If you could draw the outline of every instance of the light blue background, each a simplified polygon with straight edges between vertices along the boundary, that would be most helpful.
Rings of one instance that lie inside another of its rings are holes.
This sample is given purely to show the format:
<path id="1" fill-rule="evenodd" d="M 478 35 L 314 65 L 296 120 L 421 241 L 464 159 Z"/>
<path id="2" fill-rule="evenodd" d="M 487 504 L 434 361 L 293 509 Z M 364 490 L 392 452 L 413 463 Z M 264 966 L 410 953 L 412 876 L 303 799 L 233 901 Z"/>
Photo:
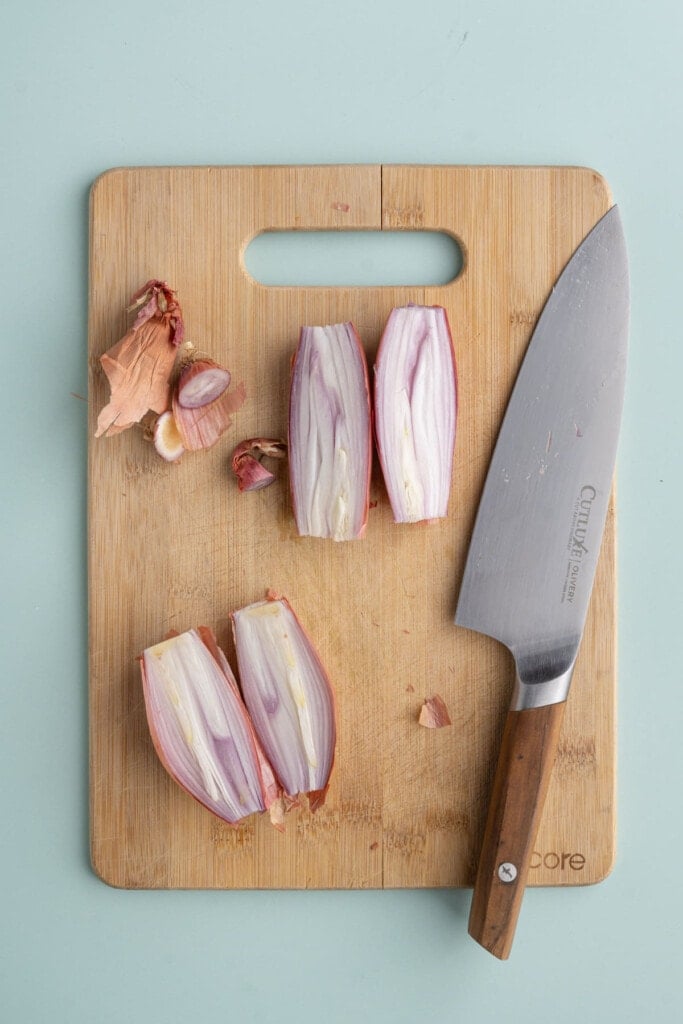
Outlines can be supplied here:
<path id="1" fill-rule="evenodd" d="M 511 1022 L 670 1022 L 680 1013 L 680 939 L 683 844 L 680 809 L 681 498 L 681 161 L 683 7 L 672 0 L 431 2 L 262 0 L 71 2 L 8 0 L 0 17 L 2 245 L 2 604 L 3 662 L 0 695 L 1 822 L 0 1019 L 9 1024 L 89 1024 L 240 1021 Z M 105 887 L 90 871 L 87 850 L 87 720 L 85 542 L 86 408 L 71 392 L 86 393 L 87 192 L 93 178 L 110 166 L 147 164 L 383 162 L 587 164 L 605 174 L 620 205 L 630 246 L 633 284 L 632 352 L 620 461 L 620 578 L 619 847 L 615 871 L 604 883 L 588 889 L 529 891 L 510 962 L 500 964 L 465 937 L 469 892 L 304 893 L 122 892 Z"/>

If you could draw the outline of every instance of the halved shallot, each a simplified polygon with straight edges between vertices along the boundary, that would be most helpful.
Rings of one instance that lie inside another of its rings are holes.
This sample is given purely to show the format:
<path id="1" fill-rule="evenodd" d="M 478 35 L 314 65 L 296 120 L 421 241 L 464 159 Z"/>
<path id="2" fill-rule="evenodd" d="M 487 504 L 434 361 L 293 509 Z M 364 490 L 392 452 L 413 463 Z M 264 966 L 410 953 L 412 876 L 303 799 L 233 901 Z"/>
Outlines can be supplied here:
<path id="1" fill-rule="evenodd" d="M 317 653 L 290 605 L 284 598 L 271 597 L 233 612 L 232 619 L 242 693 L 263 748 L 286 795 L 293 799 L 300 793 L 308 793 L 309 805 L 314 810 L 324 802 L 334 757 L 336 737 L 334 695 L 326 672 Z"/>
<path id="2" fill-rule="evenodd" d="M 395 521 L 401 523 L 435 519 L 446 516 L 451 484 L 457 405 L 456 374 L 451 334 L 445 309 L 435 306 L 410 305 L 392 309 L 382 336 L 375 365 L 374 406 L 376 440 L 382 470 Z"/>
<path id="3" fill-rule="evenodd" d="M 235 824 L 252 813 L 262 811 L 278 802 L 280 793 L 271 768 L 258 742 L 229 664 L 218 647 L 212 632 L 204 626 L 174 636 L 145 650 L 140 661 L 147 719 L 154 746 L 161 762 L 174 780 L 204 806 L 225 821 Z"/>
<path id="4" fill-rule="evenodd" d="M 347 540 L 362 537 L 367 524 L 372 446 L 370 400 L 367 364 L 360 340 L 351 322 L 332 325 L 302 327 L 292 367 L 289 415 L 289 459 L 290 481 L 295 521 L 300 535 Z"/>

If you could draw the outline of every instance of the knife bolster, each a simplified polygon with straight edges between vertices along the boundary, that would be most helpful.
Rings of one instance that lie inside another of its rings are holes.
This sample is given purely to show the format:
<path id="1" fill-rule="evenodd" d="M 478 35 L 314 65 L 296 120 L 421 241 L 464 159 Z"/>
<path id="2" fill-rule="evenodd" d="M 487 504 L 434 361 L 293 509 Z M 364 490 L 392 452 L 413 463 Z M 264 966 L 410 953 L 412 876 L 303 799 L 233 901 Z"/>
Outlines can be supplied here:
<path id="1" fill-rule="evenodd" d="M 568 696 L 578 648 L 578 641 L 573 641 L 549 651 L 537 650 L 531 652 L 513 651 L 516 668 L 516 676 L 511 708 L 515 711 L 544 707 L 565 702 Z"/>

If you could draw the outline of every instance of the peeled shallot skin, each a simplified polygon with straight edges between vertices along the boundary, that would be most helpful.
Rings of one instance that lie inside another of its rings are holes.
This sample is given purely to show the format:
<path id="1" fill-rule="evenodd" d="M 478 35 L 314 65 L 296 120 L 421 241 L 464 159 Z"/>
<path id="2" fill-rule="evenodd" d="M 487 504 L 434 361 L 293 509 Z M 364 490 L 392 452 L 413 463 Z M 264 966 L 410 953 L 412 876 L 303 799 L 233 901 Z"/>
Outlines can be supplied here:
<path id="1" fill-rule="evenodd" d="M 409 305 L 392 309 L 381 339 L 374 369 L 374 420 L 378 454 L 395 522 L 406 523 L 446 517 L 451 486 L 457 407 L 456 368 L 450 329 L 445 309 L 439 306 Z"/>
<path id="2" fill-rule="evenodd" d="M 334 696 L 328 676 L 312 643 L 286 599 L 280 597 L 254 603 L 232 613 L 232 620 L 242 693 L 261 744 L 286 795 L 294 798 L 300 793 L 308 794 L 310 807 L 315 810 L 324 800 L 333 764 L 336 739 Z"/>
<path id="3" fill-rule="evenodd" d="M 177 348 L 184 336 L 184 326 L 181 309 L 175 291 L 162 281 L 150 280 L 132 296 L 130 310 L 137 310 L 135 321 L 123 337 L 99 358 L 110 385 L 110 401 L 100 412 L 95 436 L 111 436 L 129 428 L 140 421 L 149 410 L 162 414 L 170 404 L 171 385 L 170 381 L 177 354 Z"/>
<path id="4" fill-rule="evenodd" d="M 204 806 L 229 824 L 235 824 L 251 814 L 265 810 L 278 793 L 270 767 L 261 751 L 229 664 L 217 647 L 212 633 L 203 626 L 174 636 L 144 651 L 140 660 L 147 720 L 155 749 L 164 767 L 174 780 Z"/>
<path id="5" fill-rule="evenodd" d="M 292 367 L 289 415 L 289 468 L 293 508 L 298 533 L 303 536 L 350 540 L 363 537 L 367 524 L 372 448 L 370 394 L 366 359 L 359 337 L 351 322 L 333 325 L 302 327 Z"/>

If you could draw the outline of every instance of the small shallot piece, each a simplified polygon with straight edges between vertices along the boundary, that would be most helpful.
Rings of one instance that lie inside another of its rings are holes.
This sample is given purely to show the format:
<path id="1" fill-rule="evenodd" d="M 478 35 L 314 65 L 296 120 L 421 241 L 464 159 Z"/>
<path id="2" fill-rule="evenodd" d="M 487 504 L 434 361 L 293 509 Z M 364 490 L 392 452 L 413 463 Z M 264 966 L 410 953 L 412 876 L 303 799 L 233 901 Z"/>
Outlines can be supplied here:
<path id="1" fill-rule="evenodd" d="M 446 517 L 451 486 L 457 405 L 456 371 L 451 335 L 445 308 L 434 306 L 409 305 L 392 309 L 382 336 L 375 365 L 374 408 L 377 448 L 394 519 L 398 524 Z"/>
<path id="2" fill-rule="evenodd" d="M 198 359 L 183 366 L 177 385 L 177 400 L 179 405 L 187 409 L 195 409 L 206 405 L 218 398 L 229 386 L 231 379 L 231 372 L 208 359 Z"/>
<path id="3" fill-rule="evenodd" d="M 167 410 L 158 417 L 153 429 L 153 439 L 155 448 L 158 454 L 168 462 L 173 462 L 178 460 L 185 450 L 175 420 L 171 411 Z"/>
<path id="4" fill-rule="evenodd" d="M 183 339 L 184 331 L 182 312 L 175 293 L 165 282 L 150 279 L 132 298 L 129 310 L 137 310 L 136 319 L 122 339 L 99 358 L 110 385 L 110 401 L 102 410 L 98 418 L 96 436 L 111 436 L 139 423 L 147 412 L 163 413 L 170 405 L 171 386 L 170 382 L 177 354 L 177 347 Z"/>
<path id="5" fill-rule="evenodd" d="M 246 393 L 244 384 L 240 383 L 233 389 L 225 388 L 217 397 L 203 405 L 191 407 L 181 404 L 177 386 L 174 390 L 172 402 L 173 414 L 184 448 L 194 451 L 211 448 L 232 424 L 232 414 L 238 410 L 245 401 Z"/>
<path id="6" fill-rule="evenodd" d="M 307 793 L 310 809 L 315 810 L 324 803 L 334 758 L 336 735 L 334 696 L 327 674 L 314 647 L 286 599 L 271 597 L 233 612 L 232 619 L 242 693 L 264 751 L 287 798 L 294 799 L 300 793 Z"/>
<path id="7" fill-rule="evenodd" d="M 239 492 L 258 490 L 268 486 L 275 480 L 275 475 L 261 463 L 261 459 L 265 457 L 280 459 L 285 459 L 287 447 L 284 442 L 276 439 L 258 438 L 253 438 L 244 441 L 235 447 L 232 456 L 232 469 L 238 480 L 238 488 Z"/>
<path id="8" fill-rule="evenodd" d="M 228 662 L 218 647 L 212 632 L 204 626 L 174 636 L 144 651 L 140 660 L 147 719 L 153 743 L 160 760 L 171 777 L 201 804 L 231 825 L 256 812 L 261 812 L 279 801 L 280 791 L 269 763 L 257 739 Z"/>
<path id="9" fill-rule="evenodd" d="M 297 529 L 300 535 L 345 540 L 362 538 L 367 525 L 372 447 L 370 398 L 366 358 L 358 334 L 351 322 L 325 326 L 306 326 L 302 328 L 292 367 L 289 416 L 289 464 L 292 501 Z"/>
<path id="10" fill-rule="evenodd" d="M 451 721 L 448 709 L 442 697 L 437 694 L 435 694 L 430 697 L 425 699 L 420 712 L 419 719 L 419 724 L 427 728 L 439 728 L 451 725 Z"/>

